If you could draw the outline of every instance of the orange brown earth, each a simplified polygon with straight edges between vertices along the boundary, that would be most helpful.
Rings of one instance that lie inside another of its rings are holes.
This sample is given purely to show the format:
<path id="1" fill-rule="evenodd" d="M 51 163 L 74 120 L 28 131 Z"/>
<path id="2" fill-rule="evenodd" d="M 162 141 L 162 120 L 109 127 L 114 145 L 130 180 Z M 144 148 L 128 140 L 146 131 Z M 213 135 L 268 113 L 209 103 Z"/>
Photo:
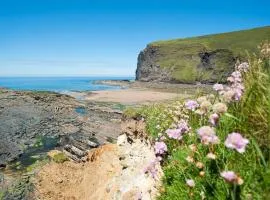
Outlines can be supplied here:
<path id="1" fill-rule="evenodd" d="M 65 200 L 69 199 L 76 200 L 112 200 L 116 199 L 129 200 L 140 199 L 149 200 L 154 198 L 158 193 L 158 188 L 160 184 L 160 180 L 162 173 L 160 166 L 158 166 L 158 179 L 153 179 L 149 174 L 145 174 L 144 169 L 155 159 L 155 155 L 150 143 L 144 138 L 144 123 L 141 121 L 135 121 L 133 120 L 126 123 L 123 127 L 125 134 L 118 137 L 117 144 L 107 144 L 92 150 L 88 154 L 88 160 L 84 163 L 77 163 L 70 161 L 59 164 L 52 162 L 44 166 L 38 174 L 35 181 L 36 195 L 38 199 L 47 200 Z M 131 134 L 137 132 L 136 136 Z"/>

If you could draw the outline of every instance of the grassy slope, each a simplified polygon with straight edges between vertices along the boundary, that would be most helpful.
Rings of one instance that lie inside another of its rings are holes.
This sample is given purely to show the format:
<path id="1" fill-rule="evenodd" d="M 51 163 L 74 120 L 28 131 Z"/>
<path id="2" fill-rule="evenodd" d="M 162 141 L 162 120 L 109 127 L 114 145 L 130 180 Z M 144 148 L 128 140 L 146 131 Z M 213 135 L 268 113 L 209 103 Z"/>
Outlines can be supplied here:
<path id="1" fill-rule="evenodd" d="M 200 58 L 197 53 L 208 51 L 212 51 L 218 49 L 227 49 L 233 52 L 234 57 L 241 57 L 246 56 L 246 51 L 251 52 L 256 52 L 258 44 L 265 40 L 270 40 L 270 26 L 266 26 L 268 27 L 264 27 L 241 31 L 211 35 L 190 38 L 170 40 L 166 41 L 159 41 L 151 43 L 150 45 L 159 47 L 159 52 L 160 56 L 157 58 L 158 64 L 162 67 L 173 69 L 173 77 L 177 80 L 185 82 L 193 82 L 197 80 L 206 80 L 213 75 L 211 71 L 206 71 L 200 72 L 197 67 L 200 62 Z M 218 61 L 214 65 L 221 70 L 218 72 L 226 71 L 228 67 L 229 60 L 231 60 L 230 55 L 220 55 Z"/>
<path id="2" fill-rule="evenodd" d="M 270 196 L 270 106 L 270 52 L 262 51 L 260 56 L 248 56 L 249 65 L 249 69 L 246 73 L 242 73 L 243 81 L 245 88 L 244 93 L 240 101 L 227 103 L 228 111 L 226 114 L 219 114 L 219 121 L 214 129 L 217 135 L 220 139 L 220 143 L 215 145 L 205 145 L 200 142 L 197 131 L 200 127 L 209 125 L 209 115 L 214 112 L 211 105 L 207 113 L 201 116 L 192 111 L 187 111 L 182 101 L 178 102 L 170 102 L 162 104 L 149 105 L 137 110 L 126 110 L 124 115 L 138 118 L 143 117 L 146 124 L 147 133 L 153 138 L 153 142 L 159 140 L 165 142 L 168 148 L 168 154 L 164 156 L 162 167 L 164 171 L 163 183 L 159 200 L 201 199 L 216 200 L 232 200 L 249 199 L 268 200 Z M 228 135 L 233 132 L 239 132 L 244 137 L 250 140 L 244 153 L 240 153 L 232 149 L 226 147 L 224 143 Z M 183 134 L 183 138 L 179 141 L 168 137 L 165 131 L 169 128 L 175 128 L 181 119 L 187 120 L 191 128 L 188 134 Z M 244 183 L 239 185 L 227 182 L 221 177 L 220 173 L 225 170 L 232 170 L 243 179 Z M 208 99 L 213 105 L 219 102 L 224 102 L 221 96 L 216 93 L 216 96 L 207 96 Z M 195 182 L 195 187 L 191 188 L 186 184 L 186 179 L 193 179 Z M 212 160 L 206 157 L 209 152 L 213 152 L 217 158 Z M 197 148 L 193 152 L 188 146 L 192 144 Z M 202 167 L 197 167 L 198 162 L 203 163 Z M 187 156 L 191 157 L 193 160 L 187 161 Z M 269 45 L 264 49 L 270 49 Z"/>

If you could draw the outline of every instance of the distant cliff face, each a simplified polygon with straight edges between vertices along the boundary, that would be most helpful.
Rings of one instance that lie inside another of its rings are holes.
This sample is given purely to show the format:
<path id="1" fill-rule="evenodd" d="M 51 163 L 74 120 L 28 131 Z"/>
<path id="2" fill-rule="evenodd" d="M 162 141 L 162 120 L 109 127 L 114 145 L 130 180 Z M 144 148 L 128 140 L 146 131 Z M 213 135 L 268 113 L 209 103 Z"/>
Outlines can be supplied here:
<path id="1" fill-rule="evenodd" d="M 170 71 L 162 68 L 160 66 L 157 62 L 159 57 L 160 57 L 159 52 L 157 47 L 154 47 L 149 45 L 149 46 L 142 51 L 140 53 L 138 57 L 137 67 L 136 74 L 136 80 L 145 81 L 172 81 Z"/>
<path id="2" fill-rule="evenodd" d="M 136 80 L 144 81 L 149 82 L 149 81 L 166 82 L 193 83 L 198 82 L 207 83 L 211 83 L 219 81 L 224 81 L 224 77 L 227 77 L 229 73 L 233 71 L 237 59 L 230 50 L 222 49 L 217 49 L 213 51 L 200 51 L 198 48 L 198 51 L 192 54 L 187 53 L 182 57 L 177 58 L 172 60 L 167 66 L 162 65 L 162 61 L 164 61 L 165 57 L 163 57 L 161 52 L 160 47 L 148 45 L 144 50 L 139 53 L 136 74 Z"/>
<path id="3" fill-rule="evenodd" d="M 263 41 L 270 39 L 270 26 L 254 29 L 234 32 L 190 38 L 155 42 L 147 45 L 147 47 L 139 53 L 136 74 L 136 80 L 145 81 L 154 81 L 188 83 L 194 83 L 198 82 L 205 83 L 224 82 L 229 73 L 233 71 L 237 61 L 245 61 L 247 56 L 246 50 L 252 53 L 256 53 L 257 49 L 255 47 Z"/>

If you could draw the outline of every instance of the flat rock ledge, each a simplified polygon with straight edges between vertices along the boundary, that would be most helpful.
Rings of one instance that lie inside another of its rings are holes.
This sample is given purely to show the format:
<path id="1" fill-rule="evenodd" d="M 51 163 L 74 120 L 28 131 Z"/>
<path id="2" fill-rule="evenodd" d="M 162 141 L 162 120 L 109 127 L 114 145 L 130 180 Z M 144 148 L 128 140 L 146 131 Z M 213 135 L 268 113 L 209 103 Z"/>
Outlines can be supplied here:
<path id="1" fill-rule="evenodd" d="M 84 163 L 77 163 L 70 161 L 59 164 L 52 162 L 43 167 L 38 174 L 35 182 L 36 190 L 36 196 L 40 199 L 48 200 L 53 199 L 96 200 L 151 200 L 156 198 L 159 194 L 159 188 L 161 184 L 161 178 L 163 174 L 160 164 L 156 164 L 157 176 L 154 178 L 149 174 L 144 171 L 156 157 L 152 146 L 148 140 L 143 138 L 142 135 L 131 135 L 125 131 L 118 137 L 117 144 L 107 144 L 91 150 L 88 154 L 88 160 Z M 130 132 L 135 127 L 140 129 L 143 123 L 139 122 L 131 122 L 125 129 L 128 127 Z"/>

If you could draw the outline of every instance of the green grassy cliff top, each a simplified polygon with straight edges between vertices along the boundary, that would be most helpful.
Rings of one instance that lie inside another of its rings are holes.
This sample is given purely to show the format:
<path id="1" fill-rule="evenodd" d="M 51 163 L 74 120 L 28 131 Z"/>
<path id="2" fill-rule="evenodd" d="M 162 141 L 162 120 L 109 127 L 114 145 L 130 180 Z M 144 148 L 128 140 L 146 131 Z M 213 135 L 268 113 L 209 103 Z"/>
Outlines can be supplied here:
<path id="1" fill-rule="evenodd" d="M 201 36 L 197 37 L 179 39 L 159 41 L 154 42 L 149 45 L 158 46 L 164 48 L 169 51 L 173 51 L 176 47 L 183 46 L 199 47 L 203 47 L 207 49 L 228 49 L 233 51 L 233 52 L 242 54 L 245 49 L 251 52 L 257 52 L 257 45 L 261 43 L 263 39 L 264 40 L 270 40 L 270 26 L 265 26 L 267 27 L 263 27 L 246 30 L 232 32 Z"/>

